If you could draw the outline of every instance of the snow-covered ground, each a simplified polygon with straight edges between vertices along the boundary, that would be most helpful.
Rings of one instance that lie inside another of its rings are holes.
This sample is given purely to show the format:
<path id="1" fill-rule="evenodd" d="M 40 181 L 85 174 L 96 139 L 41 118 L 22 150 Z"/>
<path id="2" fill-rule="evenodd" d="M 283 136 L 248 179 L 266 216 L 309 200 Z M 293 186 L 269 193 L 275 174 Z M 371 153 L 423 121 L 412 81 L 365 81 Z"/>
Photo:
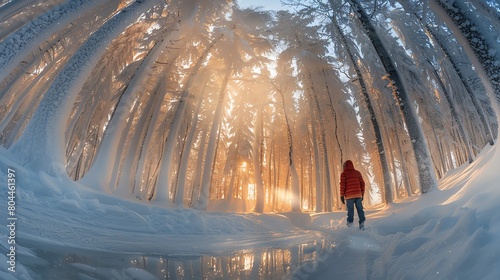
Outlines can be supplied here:
<path id="1" fill-rule="evenodd" d="M 314 224 L 319 227 L 332 228 L 330 233 L 335 239 L 335 247 L 328 253 L 320 257 L 310 278 L 298 277 L 292 279 L 500 279 L 500 169 L 500 151 L 495 147 L 487 147 L 479 157 L 471 164 L 452 171 L 439 181 L 440 190 L 406 200 L 369 214 L 367 218 L 368 229 L 364 232 L 343 227 L 344 220 L 333 220 L 324 214 L 317 217 Z M 302 276 L 306 267 L 295 272 Z"/>
<path id="2" fill-rule="evenodd" d="M 313 214 L 311 222 L 299 215 L 287 214 L 293 221 L 293 225 L 285 215 L 263 214 L 208 213 L 189 209 L 169 209 L 145 203 L 108 196 L 77 184 L 65 176 L 50 176 L 44 173 L 30 171 L 18 165 L 8 151 L 0 147 L 0 177 L 2 188 L 0 204 L 4 226 L 0 227 L 1 240 L 0 253 L 0 279 L 160 279 L 168 276 L 172 279 L 281 279 L 500 279 L 500 172 L 500 151 L 494 147 L 487 147 L 473 163 L 453 171 L 440 180 L 440 189 L 396 203 L 383 209 L 368 211 L 366 231 L 360 231 L 356 228 L 345 228 L 345 212 Z M 15 186 L 15 211 L 10 216 L 8 186 Z M 8 184 L 8 176 L 16 178 L 15 184 Z"/>

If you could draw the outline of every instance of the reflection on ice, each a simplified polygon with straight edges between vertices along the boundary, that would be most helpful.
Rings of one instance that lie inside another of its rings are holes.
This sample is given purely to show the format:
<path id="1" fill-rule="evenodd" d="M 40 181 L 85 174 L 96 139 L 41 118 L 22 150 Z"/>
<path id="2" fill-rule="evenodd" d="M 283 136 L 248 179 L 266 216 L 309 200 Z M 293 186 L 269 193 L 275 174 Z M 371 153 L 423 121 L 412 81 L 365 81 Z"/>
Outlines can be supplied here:
<path id="1" fill-rule="evenodd" d="M 45 279 L 189 279 L 289 279 L 292 273 L 298 268 L 317 259 L 323 250 L 333 246 L 331 242 L 323 239 L 286 248 L 261 248 L 235 252 L 230 255 L 208 256 L 163 256 L 141 255 L 126 255 L 80 252 L 62 254 L 47 252 L 38 252 L 38 256 L 48 261 L 51 265 L 40 267 L 33 271 Z"/>

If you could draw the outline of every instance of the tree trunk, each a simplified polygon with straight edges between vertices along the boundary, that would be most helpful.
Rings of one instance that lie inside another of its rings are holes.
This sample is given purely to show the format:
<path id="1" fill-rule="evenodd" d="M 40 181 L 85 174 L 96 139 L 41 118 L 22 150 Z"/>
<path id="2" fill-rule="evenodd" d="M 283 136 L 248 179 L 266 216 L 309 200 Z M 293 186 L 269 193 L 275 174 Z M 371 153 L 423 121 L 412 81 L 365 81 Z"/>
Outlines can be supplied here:
<path id="1" fill-rule="evenodd" d="M 255 128 L 255 135 L 253 151 L 253 163 L 255 183 L 256 198 L 256 202 L 254 210 L 255 212 L 262 213 L 264 208 L 264 191 L 262 175 L 261 166 L 261 162 L 259 150 L 261 149 L 261 135 L 262 129 L 261 131 L 262 123 L 262 107 L 258 109 Z"/>
<path id="2" fill-rule="evenodd" d="M 473 105 L 479 116 L 481 122 L 484 128 L 486 136 L 486 140 L 490 145 L 494 145 L 494 141 L 490 123 L 488 122 L 484 112 L 474 92 L 471 88 L 467 80 L 462 72 L 458 66 L 459 64 L 453 56 L 451 56 L 446 46 L 435 32 L 428 26 L 426 26 L 425 29 L 439 46 L 447 58 L 457 74 L 462 84 L 466 90 L 470 97 Z"/>
<path id="3" fill-rule="evenodd" d="M 466 155 L 470 164 L 473 160 L 473 157 L 471 149 L 470 139 L 466 133 L 462 122 L 457 112 L 454 104 L 448 91 L 441 78 L 432 64 L 428 59 L 429 66 L 430 64 L 432 68 L 431 71 L 433 71 L 435 77 L 439 85 L 442 90 L 446 100 L 450 108 L 452 118 L 456 121 L 460 135 L 460 136 L 464 142 Z"/>
<path id="4" fill-rule="evenodd" d="M 370 119 L 375 137 L 378 154 L 381 167 L 383 174 L 383 186 L 384 198 L 386 203 L 392 203 L 394 199 L 391 186 L 391 173 L 387 161 L 384 143 L 381 131 L 378 122 L 365 81 L 361 71 L 357 63 L 354 55 L 344 33 L 340 27 L 336 19 L 332 16 L 331 21 L 340 37 L 340 39 L 351 61 L 351 64 L 356 72 L 356 76 L 360 86 L 363 97 L 370 115 Z M 331 5 L 333 6 L 333 0 L 330 0 Z"/>
<path id="5" fill-rule="evenodd" d="M 111 116 L 109 123 L 105 132 L 99 149 L 95 156 L 94 163 L 87 173 L 87 178 L 83 178 L 83 183 L 98 186 L 104 189 L 110 189 L 115 187 L 114 184 L 116 183 L 111 176 L 113 173 L 112 169 L 119 163 L 121 156 L 119 152 L 124 150 L 117 148 L 123 145 L 123 133 L 130 131 L 126 128 L 130 126 L 130 122 L 125 122 L 131 110 L 130 105 L 135 103 L 138 98 L 140 93 L 141 81 L 145 80 L 147 76 L 151 75 L 151 66 L 158 58 L 167 45 L 172 41 L 178 40 L 180 32 L 172 32 L 165 36 L 161 42 L 156 43 L 142 62 L 135 76 L 133 77 L 117 103 L 116 107 Z M 171 56 L 174 61 L 176 56 Z"/>
<path id="6" fill-rule="evenodd" d="M 19 155 L 19 162 L 36 170 L 41 170 L 51 174 L 57 173 L 56 176 L 68 175 L 63 171 L 66 162 L 65 151 L 65 136 L 62 128 L 66 127 L 66 122 L 76 98 L 76 93 L 80 91 L 86 79 L 97 63 L 97 58 L 103 55 L 115 32 L 121 32 L 129 22 L 137 21 L 139 15 L 145 12 L 149 6 L 141 2 L 135 2 L 126 8 L 126 12 L 118 13 L 92 34 L 71 58 L 56 77 L 44 96 L 22 135 L 10 148 L 12 152 Z M 109 186 L 98 184 L 88 184 L 94 188 L 109 192 Z M 109 163 L 103 165 L 109 168 Z"/>
<path id="7" fill-rule="evenodd" d="M 320 176 L 324 174 L 325 176 L 323 184 L 316 186 L 324 189 L 323 193 L 325 194 L 324 199 L 324 210 L 328 212 L 328 211 L 332 211 L 332 188 L 331 186 L 330 171 L 328 159 L 328 153 L 326 145 L 326 141 L 325 128 L 323 118 L 312 76 L 310 72 L 308 72 L 307 75 L 309 82 L 310 90 L 308 95 L 309 97 L 309 102 L 311 110 L 311 125 L 314 129 L 316 122 L 314 121 L 315 117 L 318 121 L 319 137 L 319 152 L 317 164 L 318 164 L 316 168 L 318 171 Z M 315 129 L 312 130 L 313 137 L 317 137 Z M 319 158 L 320 154 L 323 160 L 323 164 L 320 163 Z M 313 140 L 313 145 L 318 142 Z M 317 115 L 314 115 L 316 111 Z"/>
<path id="8" fill-rule="evenodd" d="M 190 207 L 194 207 L 196 203 L 196 201 L 200 194 L 201 190 L 202 170 L 203 164 L 203 160 L 200 159 L 202 159 L 205 152 L 205 149 L 206 133 L 201 133 L 200 145 L 199 150 L 197 156 L 198 160 L 196 165 L 194 178 L 192 186 L 191 194 Z"/>
<path id="9" fill-rule="evenodd" d="M 316 126 L 315 126 L 313 118 L 314 118 L 314 111 L 312 107 L 312 102 L 308 102 L 310 106 L 311 118 L 311 138 L 310 140 L 313 152 L 314 162 L 315 181 L 317 198 L 316 209 L 317 212 L 322 212 L 326 210 L 325 199 L 326 201 L 325 191 L 321 179 L 321 171 L 320 167 L 321 167 L 318 145 L 315 144 L 318 143 L 317 138 Z"/>
<path id="10" fill-rule="evenodd" d="M 205 161 L 203 169 L 203 173 L 201 186 L 200 195 L 196 204 L 195 203 L 195 208 L 201 210 L 206 210 L 209 202 L 210 189 L 213 171 L 212 169 L 214 162 L 216 154 L 216 144 L 218 136 L 219 126 L 221 121 L 223 108 L 224 108 L 224 98 L 226 94 L 226 90 L 228 82 L 232 72 L 230 67 L 226 72 L 220 91 L 216 109 L 214 115 L 213 123 L 209 135 L 209 140 L 205 157 Z"/>
<path id="11" fill-rule="evenodd" d="M 423 133 L 417 116 L 412 106 L 412 102 L 401 78 L 390 55 L 382 42 L 368 16 L 357 0 L 349 0 L 352 8 L 365 29 L 387 73 L 393 93 L 397 102 L 409 133 L 414 151 L 417 164 L 418 176 L 420 184 L 421 192 L 425 193 L 436 188 L 437 182 L 434 169 L 433 164 L 425 137 Z"/>
<path id="12" fill-rule="evenodd" d="M 282 98 L 286 124 L 287 131 L 288 147 L 288 155 L 289 159 L 287 179 L 288 182 L 288 176 L 292 177 L 291 178 L 291 182 L 292 202 L 291 204 L 292 212 L 300 212 L 300 189 L 298 175 L 294 162 L 293 155 L 294 150 L 293 146 L 293 142 L 290 124 L 288 114 L 286 113 L 286 109 L 284 93 L 279 92 Z"/>
<path id="13" fill-rule="evenodd" d="M 489 79 L 489 80 L 494 91 L 497 103 L 500 104 L 500 63 L 497 62 L 500 58 L 500 54 L 496 53 L 491 50 L 496 50 L 497 46 L 489 43 L 498 39 L 496 38 L 487 38 L 487 35 L 483 34 L 477 24 L 474 15 L 471 15 L 472 11 L 468 11 L 462 7 L 461 1 L 435 0 L 430 0 L 431 8 L 441 16 L 445 14 L 449 17 L 444 19 L 447 22 L 453 22 L 455 26 L 467 41 L 472 51 L 478 60 Z"/>
<path id="14" fill-rule="evenodd" d="M 164 201 L 169 200 L 170 186 L 170 169 L 175 145 L 177 142 L 181 121 L 184 117 L 185 112 L 187 105 L 188 98 L 190 94 L 190 90 L 195 77 L 210 51 L 214 46 L 223 36 L 223 33 L 211 43 L 203 52 L 198 59 L 195 65 L 189 74 L 185 83 L 173 118 L 165 141 L 166 141 L 161 163 L 158 181 L 156 188 L 158 188 L 155 200 Z"/>
<path id="15" fill-rule="evenodd" d="M 199 112 L 202 103 L 204 90 L 205 90 L 206 83 L 205 81 L 203 89 L 200 91 L 202 96 L 198 97 L 194 117 L 191 123 L 191 128 L 188 134 L 183 147 L 179 169 L 177 176 L 177 189 L 176 194 L 174 198 L 174 203 L 178 206 L 182 206 L 183 204 L 185 189 L 186 175 L 188 167 L 189 156 L 194 138 L 198 121 Z"/>

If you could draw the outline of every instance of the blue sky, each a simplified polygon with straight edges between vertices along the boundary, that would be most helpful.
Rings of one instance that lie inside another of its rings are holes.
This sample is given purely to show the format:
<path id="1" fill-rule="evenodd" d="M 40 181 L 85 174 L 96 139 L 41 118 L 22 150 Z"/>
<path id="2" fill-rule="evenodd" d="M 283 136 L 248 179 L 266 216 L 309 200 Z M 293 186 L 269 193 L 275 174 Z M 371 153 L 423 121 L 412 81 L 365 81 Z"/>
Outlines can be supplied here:
<path id="1" fill-rule="evenodd" d="M 281 0 L 238 0 L 238 3 L 241 8 L 251 7 L 249 6 L 256 7 L 260 6 L 262 7 L 266 10 L 277 10 L 284 9 L 284 8 L 281 4 Z"/>

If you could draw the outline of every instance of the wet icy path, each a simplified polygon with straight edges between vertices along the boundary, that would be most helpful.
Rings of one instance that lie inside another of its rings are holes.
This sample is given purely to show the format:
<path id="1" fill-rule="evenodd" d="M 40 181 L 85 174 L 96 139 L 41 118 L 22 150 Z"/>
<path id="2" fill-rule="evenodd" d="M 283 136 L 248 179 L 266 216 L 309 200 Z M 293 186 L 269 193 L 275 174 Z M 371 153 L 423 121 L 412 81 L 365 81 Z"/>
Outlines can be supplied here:
<path id="1" fill-rule="evenodd" d="M 371 279 L 372 269 L 375 259 L 381 255 L 382 251 L 381 244 L 383 239 L 377 231 L 370 225 L 362 232 L 357 226 L 347 227 L 345 224 L 345 212 L 330 213 L 313 215 L 313 224 L 308 228 L 314 228 L 324 234 L 328 239 L 333 241 L 330 248 L 325 249 L 316 258 L 313 262 L 305 263 L 296 269 L 290 277 L 290 279 L 300 280 L 311 279 Z M 367 217 L 370 217 L 370 211 L 367 211 Z"/>
<path id="2" fill-rule="evenodd" d="M 24 273 L 24 278 L 1 278 L 6 280 L 11 279 L 139 279 L 143 280 L 164 279 L 249 279 L 254 280 L 263 279 L 290 279 L 292 271 L 301 264 L 313 261 L 326 243 L 322 238 L 297 245 L 290 244 L 274 247 L 249 247 L 243 250 L 221 254 L 174 256 L 161 256 L 142 254 L 115 254 L 108 252 L 102 252 L 82 251 L 69 248 L 64 252 L 47 251 L 42 249 L 30 249 L 22 248 L 21 258 L 23 262 L 17 273 Z"/>

